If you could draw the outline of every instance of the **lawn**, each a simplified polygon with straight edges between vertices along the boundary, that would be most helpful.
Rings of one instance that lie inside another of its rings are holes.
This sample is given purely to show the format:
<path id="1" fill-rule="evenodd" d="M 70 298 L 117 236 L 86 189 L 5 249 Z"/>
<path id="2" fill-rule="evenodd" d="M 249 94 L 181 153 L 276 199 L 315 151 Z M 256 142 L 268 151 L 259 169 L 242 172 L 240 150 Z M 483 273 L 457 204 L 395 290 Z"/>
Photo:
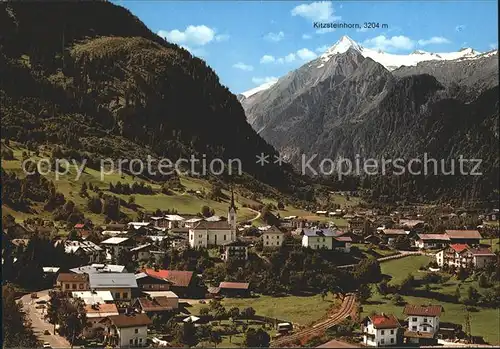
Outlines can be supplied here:
<path id="1" fill-rule="evenodd" d="M 491 239 L 482 239 L 480 242 L 481 244 L 488 245 L 490 246 L 492 251 L 495 252 L 500 250 L 500 238 L 495 238 Z"/>
<path id="2" fill-rule="evenodd" d="M 415 255 L 387 261 L 381 263 L 381 270 L 383 274 L 391 276 L 390 284 L 399 284 L 411 273 L 415 278 L 419 278 L 419 273 L 418 271 L 421 266 L 425 266 L 432 261 L 432 257 L 423 255 Z"/>
<path id="3" fill-rule="evenodd" d="M 297 296 L 275 297 L 261 295 L 254 298 L 224 298 L 221 303 L 227 310 L 233 307 L 238 307 L 240 310 L 247 307 L 251 307 L 255 309 L 257 315 L 265 316 L 275 318 L 279 320 L 289 321 L 301 325 L 308 325 L 319 320 L 325 316 L 330 308 L 338 302 L 329 294 L 323 301 L 320 295 L 308 296 Z M 188 310 L 193 314 L 199 314 L 200 309 L 209 305 L 199 304 L 194 304 Z"/>
<path id="4" fill-rule="evenodd" d="M 377 246 L 369 246 L 371 245 L 367 244 L 359 243 L 355 243 L 351 246 L 358 248 L 361 252 L 367 256 L 371 256 L 377 258 L 389 256 L 394 255 L 399 253 L 398 251 L 391 249 L 384 250 Z M 368 250 L 372 247 L 372 253 Z"/>
<path id="5" fill-rule="evenodd" d="M 420 267 L 428 264 L 432 257 L 426 256 L 411 256 L 398 259 L 396 259 L 381 263 L 381 273 L 392 276 L 391 283 L 398 284 L 411 273 L 417 279 L 422 279 L 427 272 L 418 270 Z M 484 339 L 491 344 L 500 344 L 500 339 L 498 335 L 498 329 L 500 325 L 499 309 L 477 307 L 478 312 L 470 312 L 472 334 L 476 336 L 483 336 Z M 440 301 L 429 298 L 409 296 L 402 296 L 408 304 L 441 304 L 445 311 L 441 317 L 441 321 L 464 325 L 465 321 L 465 313 L 463 304 Z M 367 315 L 373 312 L 379 312 L 392 313 L 402 320 L 405 318 L 402 313 L 404 306 L 396 306 L 390 301 L 391 295 L 384 297 L 377 291 L 376 287 L 372 287 L 373 294 L 368 303 L 363 305 L 363 315 Z M 460 286 L 462 296 L 471 285 L 481 292 L 484 290 L 479 287 L 477 282 L 471 278 L 463 281 L 460 281 L 443 273 L 442 275 L 450 277 L 444 284 L 429 284 L 432 291 L 447 295 L 454 295 L 458 286 Z M 419 289 L 423 289 L 424 285 L 419 287 Z"/>

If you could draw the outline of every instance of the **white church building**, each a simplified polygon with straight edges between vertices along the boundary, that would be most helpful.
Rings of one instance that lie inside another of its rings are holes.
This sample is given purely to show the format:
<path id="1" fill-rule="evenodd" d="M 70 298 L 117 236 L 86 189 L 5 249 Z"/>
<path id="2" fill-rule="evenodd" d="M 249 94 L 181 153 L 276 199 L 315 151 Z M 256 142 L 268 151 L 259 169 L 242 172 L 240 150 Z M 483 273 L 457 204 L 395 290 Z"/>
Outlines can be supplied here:
<path id="1" fill-rule="evenodd" d="M 228 217 L 227 221 L 208 221 L 204 220 L 197 223 L 191 228 L 189 230 L 189 245 L 193 248 L 205 248 L 215 246 L 222 246 L 228 243 L 236 240 L 236 207 L 234 203 L 234 196 L 232 192 L 231 197 L 231 204 L 228 211 Z"/>

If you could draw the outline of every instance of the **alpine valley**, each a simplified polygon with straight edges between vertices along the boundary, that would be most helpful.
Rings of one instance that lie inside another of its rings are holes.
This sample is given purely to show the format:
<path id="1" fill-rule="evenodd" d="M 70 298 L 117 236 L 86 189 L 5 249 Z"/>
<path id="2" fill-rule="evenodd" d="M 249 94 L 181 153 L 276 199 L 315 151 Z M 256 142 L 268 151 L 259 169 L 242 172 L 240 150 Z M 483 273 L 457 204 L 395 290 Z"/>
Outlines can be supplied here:
<path id="1" fill-rule="evenodd" d="M 498 51 L 481 53 L 467 47 L 453 53 L 434 53 L 416 51 L 408 55 L 395 55 L 365 48 L 344 35 L 339 41 L 320 56 L 282 77 L 275 83 L 269 83 L 238 96 L 252 127 L 267 141 L 278 149 L 286 160 L 299 167 L 303 153 L 308 158 L 317 153 L 317 158 L 312 163 L 318 165 L 317 159 L 360 158 L 422 158 L 425 152 L 429 158 L 443 159 L 449 168 L 452 159 L 458 159 L 461 154 L 466 159 L 481 159 L 482 176 L 445 176 L 441 175 L 419 176 L 365 176 L 363 183 L 367 189 L 378 183 L 374 196 L 395 194 L 400 199 L 433 200 L 445 197 L 469 201 L 487 199 L 498 178 L 498 141 Z"/>

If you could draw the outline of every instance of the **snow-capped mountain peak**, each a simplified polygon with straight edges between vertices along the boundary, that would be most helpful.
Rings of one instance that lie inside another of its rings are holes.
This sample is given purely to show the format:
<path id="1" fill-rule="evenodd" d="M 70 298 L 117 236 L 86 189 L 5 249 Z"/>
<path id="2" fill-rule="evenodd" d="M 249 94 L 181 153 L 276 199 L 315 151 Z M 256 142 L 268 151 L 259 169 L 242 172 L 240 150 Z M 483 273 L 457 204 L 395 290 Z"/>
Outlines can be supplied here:
<path id="1" fill-rule="evenodd" d="M 253 95 L 259 92 L 267 89 L 274 85 L 278 80 L 279 79 L 274 79 L 272 80 L 267 82 L 254 88 L 247 91 L 240 93 L 246 98 L 248 98 Z"/>
<path id="2" fill-rule="evenodd" d="M 344 53 L 350 49 L 348 48 L 352 48 L 360 52 L 364 49 L 357 43 L 353 40 L 347 36 L 342 36 L 336 43 L 325 51 L 320 57 L 321 62 L 325 62 L 329 60 L 333 55 Z"/>
<path id="3" fill-rule="evenodd" d="M 337 43 L 325 51 L 326 52 L 319 57 L 317 68 L 321 68 L 334 56 L 343 53 L 352 48 L 359 52 L 362 56 L 370 58 L 386 67 L 389 70 L 394 70 L 402 66 L 412 66 L 416 65 L 420 62 L 432 60 L 453 60 L 458 59 L 473 58 L 481 54 L 481 53 L 471 48 L 463 48 L 456 52 L 440 53 L 433 53 L 421 50 L 416 50 L 408 55 L 386 53 L 379 49 L 372 49 L 363 47 L 347 36 L 342 36 Z"/>

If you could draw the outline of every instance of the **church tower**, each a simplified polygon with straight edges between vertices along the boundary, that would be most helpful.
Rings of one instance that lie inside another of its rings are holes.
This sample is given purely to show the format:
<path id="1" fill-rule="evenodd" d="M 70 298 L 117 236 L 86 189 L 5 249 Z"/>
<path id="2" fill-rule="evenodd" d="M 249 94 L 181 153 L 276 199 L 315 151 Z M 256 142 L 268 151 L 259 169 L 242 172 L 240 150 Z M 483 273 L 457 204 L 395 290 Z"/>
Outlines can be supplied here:
<path id="1" fill-rule="evenodd" d="M 236 213 L 237 209 L 234 202 L 234 194 L 232 186 L 231 187 L 231 203 L 229 207 L 228 214 L 228 223 L 231 228 L 231 239 L 233 242 L 236 238 Z"/>

